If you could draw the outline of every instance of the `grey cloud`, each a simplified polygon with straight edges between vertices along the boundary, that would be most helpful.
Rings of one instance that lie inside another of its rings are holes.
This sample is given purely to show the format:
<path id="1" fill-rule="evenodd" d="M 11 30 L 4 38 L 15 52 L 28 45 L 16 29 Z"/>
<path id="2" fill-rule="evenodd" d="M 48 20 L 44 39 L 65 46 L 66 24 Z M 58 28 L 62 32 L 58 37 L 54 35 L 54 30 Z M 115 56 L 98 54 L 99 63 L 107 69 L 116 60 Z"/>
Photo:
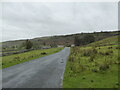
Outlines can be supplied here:
<path id="1" fill-rule="evenodd" d="M 3 41 L 20 39 L 27 38 L 39 37 L 46 36 L 57 35 L 74 33 L 83 32 L 88 32 L 106 30 L 116 30 L 118 26 L 117 24 L 118 16 L 117 3 L 112 3 L 114 2 L 108 3 L 83 3 L 79 3 L 81 2 L 75 3 L 70 2 L 64 3 L 66 2 L 60 3 L 39 3 L 41 2 L 35 3 L 26 2 L 22 3 L 18 2 L 16 3 L 10 2 L 12 3 L 3 3 L 3 19 L 2 17 L 3 23 Z"/>

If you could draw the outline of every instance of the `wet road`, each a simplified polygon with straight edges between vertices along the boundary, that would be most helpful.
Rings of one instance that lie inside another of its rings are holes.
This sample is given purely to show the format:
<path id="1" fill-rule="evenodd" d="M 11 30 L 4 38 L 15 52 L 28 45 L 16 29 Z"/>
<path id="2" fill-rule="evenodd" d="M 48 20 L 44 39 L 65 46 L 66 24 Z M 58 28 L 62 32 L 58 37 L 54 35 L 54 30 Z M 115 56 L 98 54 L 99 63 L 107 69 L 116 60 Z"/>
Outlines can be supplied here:
<path id="1" fill-rule="evenodd" d="M 66 63 L 67 60 L 70 52 L 70 48 L 67 47 L 65 48 L 61 51 L 57 53 L 47 56 L 33 60 L 16 65 L 12 66 L 8 68 L 3 69 L 2 72 L 2 87 L 5 88 L 61 88 L 62 86 L 62 82 L 65 69 Z"/>

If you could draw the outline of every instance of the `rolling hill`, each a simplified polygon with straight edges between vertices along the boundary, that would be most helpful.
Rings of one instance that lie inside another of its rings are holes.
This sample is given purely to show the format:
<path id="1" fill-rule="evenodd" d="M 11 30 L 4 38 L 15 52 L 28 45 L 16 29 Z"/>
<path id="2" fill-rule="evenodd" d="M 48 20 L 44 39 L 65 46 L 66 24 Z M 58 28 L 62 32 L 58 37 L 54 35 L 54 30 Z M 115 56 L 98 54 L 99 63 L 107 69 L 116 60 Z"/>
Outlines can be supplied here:
<path id="1" fill-rule="evenodd" d="M 109 37 L 99 41 L 94 42 L 88 45 L 89 46 L 102 46 L 113 45 L 120 44 L 119 38 L 120 40 L 120 35 L 116 35 L 116 36 Z"/>
<path id="2" fill-rule="evenodd" d="M 108 37 L 119 35 L 119 32 L 117 31 L 111 31 L 109 32 L 101 32 L 87 33 L 80 33 L 68 35 L 53 36 L 43 37 L 30 39 L 33 44 L 33 48 L 36 49 L 37 49 L 44 45 L 44 46 L 48 46 L 53 44 L 58 45 L 70 45 L 74 44 L 74 37 L 77 36 L 82 37 L 89 34 L 93 35 L 95 37 L 95 41 L 98 41 Z M 21 49 L 23 42 L 24 44 L 25 40 L 13 40 L 15 41 L 10 41 L 2 42 L 2 46 L 1 50 L 2 48 L 1 52 L 3 49 L 3 51 L 10 50 L 21 50 L 22 48 Z"/>

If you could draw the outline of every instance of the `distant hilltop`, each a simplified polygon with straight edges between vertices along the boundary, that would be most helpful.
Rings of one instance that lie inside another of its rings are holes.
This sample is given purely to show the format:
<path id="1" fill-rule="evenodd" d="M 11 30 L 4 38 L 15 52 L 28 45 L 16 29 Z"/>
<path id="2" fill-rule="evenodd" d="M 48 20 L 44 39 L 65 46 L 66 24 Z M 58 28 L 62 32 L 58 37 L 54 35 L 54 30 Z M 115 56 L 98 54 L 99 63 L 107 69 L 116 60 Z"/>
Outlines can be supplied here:
<path id="1" fill-rule="evenodd" d="M 33 44 L 33 48 L 36 49 L 42 46 L 46 46 L 49 47 L 51 45 L 58 45 L 58 46 L 62 45 L 66 46 L 73 45 L 74 43 L 74 37 L 77 36 L 81 37 L 81 38 L 85 35 L 89 34 L 94 35 L 95 39 L 95 41 L 98 41 L 103 39 L 109 37 L 117 35 L 119 35 L 119 33 L 120 31 L 104 31 L 104 32 L 102 31 L 100 32 L 86 33 L 81 33 L 66 35 L 53 36 L 43 37 L 30 39 L 30 40 Z M 13 40 L 15 41 L 10 41 L 2 42 L 2 48 L 0 49 L 6 50 L 4 49 L 9 50 L 14 49 L 18 49 L 22 48 L 22 44 L 26 41 L 24 40 Z"/>

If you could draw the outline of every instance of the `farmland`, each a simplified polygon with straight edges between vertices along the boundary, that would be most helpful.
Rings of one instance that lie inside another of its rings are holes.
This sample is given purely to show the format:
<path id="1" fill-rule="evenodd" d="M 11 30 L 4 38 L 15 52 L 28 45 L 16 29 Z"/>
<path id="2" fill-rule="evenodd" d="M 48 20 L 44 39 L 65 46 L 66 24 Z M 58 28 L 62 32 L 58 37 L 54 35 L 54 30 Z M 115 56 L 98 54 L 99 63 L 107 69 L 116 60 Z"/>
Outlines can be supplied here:
<path id="1" fill-rule="evenodd" d="M 17 54 L 15 54 L 7 56 L 0 57 L 1 59 L 2 57 L 2 68 L 10 67 L 11 66 L 21 63 L 31 60 L 42 57 L 48 55 L 55 53 L 63 49 L 63 47 L 59 47 L 59 48 L 44 49 L 39 50 L 35 50 L 23 53 Z"/>
<path id="2" fill-rule="evenodd" d="M 120 85 L 119 81 L 118 80 L 118 67 L 120 63 L 120 61 L 118 61 L 120 58 L 118 55 L 118 51 L 120 48 L 118 40 L 118 36 L 114 36 L 112 37 L 106 38 L 100 41 L 95 42 L 85 46 L 72 47 L 71 50 L 71 54 L 67 63 L 66 70 L 64 76 L 63 84 L 63 88 L 118 88 Z"/>

